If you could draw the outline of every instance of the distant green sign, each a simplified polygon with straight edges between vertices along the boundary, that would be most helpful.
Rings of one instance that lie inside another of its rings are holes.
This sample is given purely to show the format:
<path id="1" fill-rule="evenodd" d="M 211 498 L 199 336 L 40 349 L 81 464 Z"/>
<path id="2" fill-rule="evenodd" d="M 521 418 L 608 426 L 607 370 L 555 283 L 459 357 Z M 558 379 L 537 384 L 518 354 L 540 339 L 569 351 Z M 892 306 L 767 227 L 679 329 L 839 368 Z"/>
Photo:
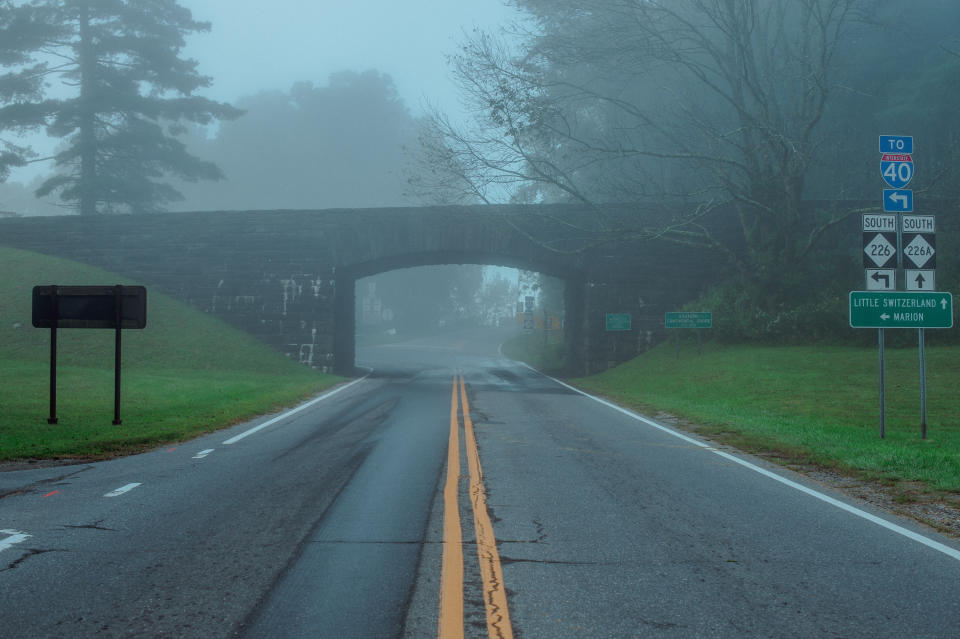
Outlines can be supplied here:
<path id="1" fill-rule="evenodd" d="M 712 312 L 667 312 L 665 315 L 665 328 L 712 328 Z"/>
<path id="2" fill-rule="evenodd" d="M 953 324 L 952 309 L 952 294 L 945 292 L 894 292 L 872 291 L 852 291 L 849 296 L 850 300 L 850 326 L 856 328 L 951 328 Z"/>
<path id="3" fill-rule="evenodd" d="M 627 313 L 608 313 L 605 317 L 605 323 L 606 331 L 627 331 L 631 330 L 631 315 Z"/>

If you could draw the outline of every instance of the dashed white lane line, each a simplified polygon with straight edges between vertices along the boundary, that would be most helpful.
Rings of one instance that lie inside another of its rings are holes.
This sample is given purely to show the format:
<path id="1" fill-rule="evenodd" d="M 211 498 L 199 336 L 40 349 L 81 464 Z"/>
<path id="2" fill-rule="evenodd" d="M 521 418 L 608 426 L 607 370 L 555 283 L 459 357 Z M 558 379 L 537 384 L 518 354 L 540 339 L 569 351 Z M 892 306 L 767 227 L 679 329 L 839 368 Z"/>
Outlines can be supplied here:
<path id="1" fill-rule="evenodd" d="M 365 376 L 332 390 L 286 412 L 223 442 L 224 445 L 231 445 L 294 414 L 303 410 L 354 385 L 366 379 L 368 375 Z"/>
<path id="2" fill-rule="evenodd" d="M 202 459 L 207 456 L 211 453 L 216 449 L 206 449 L 199 452 L 195 455 L 194 454 L 193 459 Z"/>
<path id="3" fill-rule="evenodd" d="M 917 533 L 841 501 L 735 456 L 717 449 L 613 403 L 592 395 L 552 377 L 544 374 L 523 362 L 518 362 L 527 368 L 577 393 L 585 396 L 631 418 L 703 449 L 764 476 L 854 515 L 941 553 L 960 562 L 960 551 L 923 535 Z"/>
<path id="4" fill-rule="evenodd" d="M 104 497 L 115 497 L 120 496 L 128 492 L 141 485 L 141 483 L 131 483 L 114 490 L 105 494 Z"/>
<path id="5" fill-rule="evenodd" d="M 8 535 L 6 538 L 0 539 L 0 551 L 6 550 L 14 545 L 23 541 L 32 536 L 22 532 L 6 529 L 0 530 L 0 535 Z"/>

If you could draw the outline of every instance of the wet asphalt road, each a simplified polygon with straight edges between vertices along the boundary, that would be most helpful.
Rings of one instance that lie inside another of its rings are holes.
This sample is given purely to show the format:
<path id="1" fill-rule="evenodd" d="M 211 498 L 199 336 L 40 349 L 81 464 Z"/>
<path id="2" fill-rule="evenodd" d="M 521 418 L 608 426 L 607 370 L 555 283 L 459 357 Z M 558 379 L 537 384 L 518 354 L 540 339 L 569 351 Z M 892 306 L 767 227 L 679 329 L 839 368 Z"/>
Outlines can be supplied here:
<path id="1" fill-rule="evenodd" d="M 500 333 L 450 335 L 361 350 L 359 362 L 375 369 L 370 376 L 277 422 L 270 416 L 188 443 L 106 463 L 0 473 L 0 637 L 436 637 L 441 585 L 444 511 L 442 495 L 451 425 L 451 389 L 456 372 L 463 374 L 507 598 L 513 636 L 526 638 L 609 637 L 960 637 L 960 552 L 957 544 L 913 524 L 875 512 L 755 459 L 721 453 L 584 396 L 497 355 Z M 467 481 L 461 477 L 459 506 L 463 543 L 463 601 L 465 637 L 488 637 L 482 580 Z"/>

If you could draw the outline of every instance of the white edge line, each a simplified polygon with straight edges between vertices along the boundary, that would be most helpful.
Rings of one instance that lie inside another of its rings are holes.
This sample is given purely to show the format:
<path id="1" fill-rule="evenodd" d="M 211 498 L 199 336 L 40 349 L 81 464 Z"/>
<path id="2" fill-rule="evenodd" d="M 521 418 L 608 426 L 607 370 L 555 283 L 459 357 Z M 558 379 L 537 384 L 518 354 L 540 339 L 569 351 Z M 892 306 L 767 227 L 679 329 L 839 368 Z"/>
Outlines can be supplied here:
<path id="1" fill-rule="evenodd" d="M 115 490 L 105 494 L 104 497 L 116 497 L 124 494 L 128 492 L 141 485 L 141 483 L 130 483 Z"/>
<path id="2" fill-rule="evenodd" d="M 960 562 L 960 551 L 836 499 L 730 454 L 719 450 L 606 400 L 595 396 L 543 373 L 523 362 L 518 362 L 529 369 L 565 387 L 604 405 L 625 415 L 710 452 L 813 497 L 940 552 Z"/>
<path id="3" fill-rule="evenodd" d="M 267 421 L 237 435 L 223 442 L 224 445 L 231 445 L 294 414 L 303 410 L 360 382 L 366 379 L 369 375 L 369 373 L 358 379 L 336 388 L 292 409 Z"/>
<path id="4" fill-rule="evenodd" d="M 0 551 L 6 550 L 14 545 L 23 541 L 32 536 L 31 535 L 13 530 L 0 530 L 0 533 L 10 535 L 10 536 L 4 539 L 0 540 Z"/>

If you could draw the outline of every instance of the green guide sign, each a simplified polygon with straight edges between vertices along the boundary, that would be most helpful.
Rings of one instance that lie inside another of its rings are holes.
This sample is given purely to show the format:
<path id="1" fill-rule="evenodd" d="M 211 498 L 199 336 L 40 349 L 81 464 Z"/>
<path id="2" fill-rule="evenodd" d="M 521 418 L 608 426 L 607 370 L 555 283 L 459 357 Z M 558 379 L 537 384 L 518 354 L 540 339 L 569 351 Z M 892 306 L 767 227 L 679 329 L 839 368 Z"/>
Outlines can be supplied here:
<path id="1" fill-rule="evenodd" d="M 627 331 L 631 330 L 631 315 L 628 313 L 608 313 L 605 317 L 605 331 Z"/>
<path id="2" fill-rule="evenodd" d="M 712 312 L 667 312 L 665 315 L 665 328 L 712 328 Z"/>
<path id="3" fill-rule="evenodd" d="M 850 301 L 850 326 L 854 328 L 951 328 L 953 324 L 952 309 L 952 294 L 945 292 L 895 292 L 873 291 L 853 291 L 849 293 Z"/>

